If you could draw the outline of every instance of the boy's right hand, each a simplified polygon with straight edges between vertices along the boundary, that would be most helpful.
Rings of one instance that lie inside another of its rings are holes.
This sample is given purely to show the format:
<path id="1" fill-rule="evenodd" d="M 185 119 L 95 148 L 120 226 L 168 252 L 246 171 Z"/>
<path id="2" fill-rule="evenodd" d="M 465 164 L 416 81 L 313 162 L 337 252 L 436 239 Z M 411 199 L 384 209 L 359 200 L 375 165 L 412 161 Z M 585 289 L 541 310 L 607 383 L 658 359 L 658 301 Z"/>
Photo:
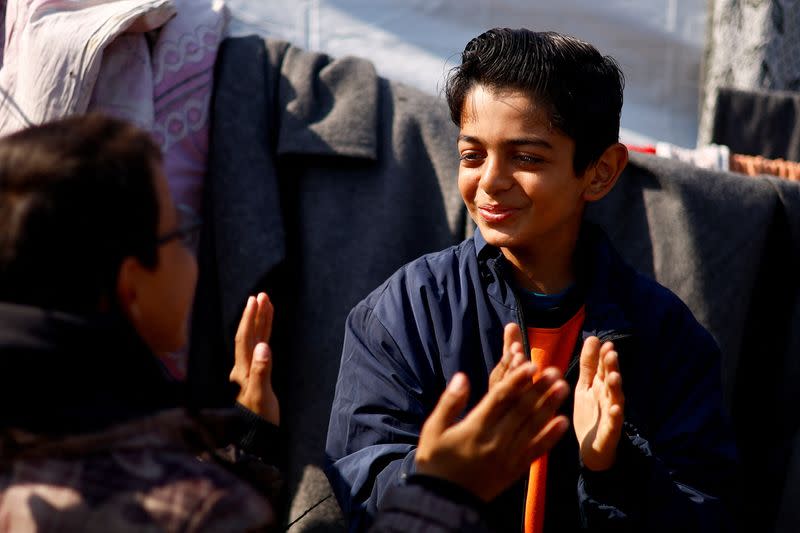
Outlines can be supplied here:
<path id="1" fill-rule="evenodd" d="M 555 416 L 556 411 L 568 394 L 568 386 L 556 369 L 546 368 L 534 383 L 533 378 L 537 367 L 529 361 L 506 371 L 477 405 L 460 422 L 456 419 L 466 406 L 469 395 L 469 384 L 465 375 L 458 373 L 453 377 L 434 410 L 423 425 L 415 458 L 416 468 L 419 473 L 442 478 L 461 486 L 485 501 L 492 500 L 527 472 L 532 461 L 549 451 L 568 429 L 568 419 L 564 416 Z"/>

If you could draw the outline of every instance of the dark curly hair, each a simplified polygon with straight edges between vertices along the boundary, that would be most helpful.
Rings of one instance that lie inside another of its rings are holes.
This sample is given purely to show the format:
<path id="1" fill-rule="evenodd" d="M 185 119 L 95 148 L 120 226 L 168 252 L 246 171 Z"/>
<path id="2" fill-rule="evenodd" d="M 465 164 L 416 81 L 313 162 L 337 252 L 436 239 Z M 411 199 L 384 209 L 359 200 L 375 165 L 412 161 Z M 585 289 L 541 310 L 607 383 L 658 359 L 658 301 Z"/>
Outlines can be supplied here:
<path id="1" fill-rule="evenodd" d="M 616 61 L 609 56 L 603 56 L 591 45 L 572 37 L 553 32 L 535 32 L 525 29 L 496 28 L 488 31 L 471 40 L 463 51 L 461 64 L 451 71 L 446 84 L 445 93 L 453 122 L 460 127 L 465 98 L 474 85 L 483 85 L 493 90 L 518 90 L 527 94 L 548 110 L 552 126 L 576 142 L 573 166 L 576 173 L 581 176 L 588 166 L 597 160 L 607 148 L 618 141 L 620 117 L 623 97 L 624 77 Z"/>

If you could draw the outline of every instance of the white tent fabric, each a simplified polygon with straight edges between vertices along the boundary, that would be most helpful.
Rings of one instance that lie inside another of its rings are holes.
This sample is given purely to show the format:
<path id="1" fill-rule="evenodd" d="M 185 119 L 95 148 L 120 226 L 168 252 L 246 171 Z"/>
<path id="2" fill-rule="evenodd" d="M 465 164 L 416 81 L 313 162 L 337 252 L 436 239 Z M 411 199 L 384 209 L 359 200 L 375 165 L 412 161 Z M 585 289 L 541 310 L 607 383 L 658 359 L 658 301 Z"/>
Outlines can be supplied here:
<path id="1" fill-rule="evenodd" d="M 626 76 L 625 103 L 622 116 L 623 140 L 633 143 L 664 141 L 692 148 L 696 143 L 700 73 L 706 32 L 707 0 L 610 0 L 603 2 L 589 0 L 368 0 L 227 0 L 233 18 L 230 30 L 233 35 L 257 34 L 287 40 L 298 46 L 336 56 L 357 55 L 372 60 L 381 74 L 435 94 L 440 92 L 447 70 L 456 63 L 466 42 L 486 29 L 499 26 L 552 30 L 568 33 L 592 43 L 602 52 L 616 57 Z"/>

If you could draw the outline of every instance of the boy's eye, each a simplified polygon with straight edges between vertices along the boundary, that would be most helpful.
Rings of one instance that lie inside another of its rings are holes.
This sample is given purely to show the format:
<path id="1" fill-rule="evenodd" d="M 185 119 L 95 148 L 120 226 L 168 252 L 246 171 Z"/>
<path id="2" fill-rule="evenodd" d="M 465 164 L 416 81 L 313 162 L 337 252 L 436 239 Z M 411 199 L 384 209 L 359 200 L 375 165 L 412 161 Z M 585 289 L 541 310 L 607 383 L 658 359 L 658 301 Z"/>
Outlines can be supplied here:
<path id="1" fill-rule="evenodd" d="M 460 155 L 459 159 L 462 161 L 475 161 L 481 159 L 482 155 L 476 152 L 465 152 L 461 154 Z"/>
<path id="2" fill-rule="evenodd" d="M 526 163 L 532 163 L 530 164 L 540 163 L 544 161 L 542 158 L 532 155 L 524 154 L 520 154 L 514 157 L 520 161 Z"/>

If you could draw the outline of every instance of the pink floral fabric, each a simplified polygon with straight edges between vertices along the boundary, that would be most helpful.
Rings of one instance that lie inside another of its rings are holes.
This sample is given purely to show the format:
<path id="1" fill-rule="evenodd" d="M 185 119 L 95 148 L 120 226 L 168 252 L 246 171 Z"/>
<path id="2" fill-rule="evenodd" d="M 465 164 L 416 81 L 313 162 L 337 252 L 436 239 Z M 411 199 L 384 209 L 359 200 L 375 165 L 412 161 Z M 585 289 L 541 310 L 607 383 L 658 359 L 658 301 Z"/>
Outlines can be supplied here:
<path id="1" fill-rule="evenodd" d="M 204 0 L 174 0 L 177 15 L 165 25 L 158 36 L 153 49 L 153 95 L 154 115 L 153 134 L 163 149 L 165 170 L 177 202 L 184 204 L 200 213 L 203 181 L 205 175 L 208 147 L 210 106 L 213 81 L 213 71 L 218 49 L 227 25 L 227 12 L 221 3 Z"/>
<path id="2" fill-rule="evenodd" d="M 209 121 L 214 67 L 219 46 L 225 34 L 229 15 L 221 2 L 210 0 L 171 0 L 176 13 L 162 28 L 148 34 L 126 34 L 119 37 L 107 48 L 89 109 L 102 111 L 131 121 L 151 132 L 161 148 L 164 158 L 164 170 L 176 202 L 187 206 L 197 213 L 201 212 L 203 183 L 206 170 L 209 134 Z M 175 377 L 182 378 L 186 375 L 186 351 L 165 355 L 164 363 Z"/>

